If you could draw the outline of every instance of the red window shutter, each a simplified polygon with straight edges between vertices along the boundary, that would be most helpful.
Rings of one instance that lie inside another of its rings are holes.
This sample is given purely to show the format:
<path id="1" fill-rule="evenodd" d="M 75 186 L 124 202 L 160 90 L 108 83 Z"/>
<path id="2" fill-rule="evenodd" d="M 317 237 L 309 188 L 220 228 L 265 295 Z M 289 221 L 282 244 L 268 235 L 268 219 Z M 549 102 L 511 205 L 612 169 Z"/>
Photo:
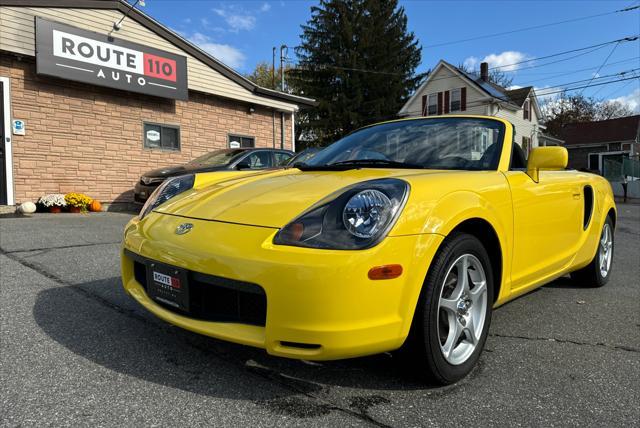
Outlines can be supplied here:
<path id="1" fill-rule="evenodd" d="M 461 111 L 466 111 L 466 87 L 462 87 L 461 90 Z"/>
<path id="2" fill-rule="evenodd" d="M 443 92 L 438 92 L 437 111 L 439 116 L 440 115 L 443 113 Z"/>
<path id="3" fill-rule="evenodd" d="M 426 111 L 427 103 L 427 95 L 423 95 L 422 98 L 422 116 L 426 116 L 427 114 L 427 109 Z"/>
<path id="4" fill-rule="evenodd" d="M 444 112 L 445 114 L 449 113 L 450 109 L 450 91 L 445 91 L 444 94 Z"/>

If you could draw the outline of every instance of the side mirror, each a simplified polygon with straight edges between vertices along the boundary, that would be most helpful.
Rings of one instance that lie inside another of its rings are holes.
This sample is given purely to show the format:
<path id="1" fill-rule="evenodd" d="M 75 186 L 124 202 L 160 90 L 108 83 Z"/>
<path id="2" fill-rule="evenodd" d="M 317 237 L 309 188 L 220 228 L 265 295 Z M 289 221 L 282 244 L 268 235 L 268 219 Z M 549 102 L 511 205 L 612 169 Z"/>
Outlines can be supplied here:
<path id="1" fill-rule="evenodd" d="M 539 182 L 539 170 L 562 170 L 566 168 L 568 161 L 568 153 L 566 149 L 567 148 L 555 146 L 553 147 L 540 147 L 532 149 L 529 155 L 527 166 L 527 174 L 532 178 L 535 183 Z"/>
<path id="2" fill-rule="evenodd" d="M 236 165 L 236 169 L 238 170 L 249 169 L 251 168 L 251 165 L 249 161 L 247 160 L 242 160 Z"/>

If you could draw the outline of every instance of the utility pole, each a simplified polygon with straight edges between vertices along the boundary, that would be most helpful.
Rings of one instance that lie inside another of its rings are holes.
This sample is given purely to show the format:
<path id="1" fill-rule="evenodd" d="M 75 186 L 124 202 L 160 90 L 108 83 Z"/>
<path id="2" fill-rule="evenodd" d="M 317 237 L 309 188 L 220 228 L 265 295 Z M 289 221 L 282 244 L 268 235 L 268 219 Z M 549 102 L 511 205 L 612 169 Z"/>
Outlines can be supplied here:
<path id="1" fill-rule="evenodd" d="M 284 68 L 284 61 L 286 57 L 286 53 L 288 49 L 286 45 L 282 44 L 280 48 L 280 62 L 281 82 L 281 91 L 284 92 L 285 90 Z"/>
<path id="2" fill-rule="evenodd" d="M 275 68 L 276 52 L 276 48 L 275 45 L 272 49 L 272 88 L 274 89 L 276 88 L 275 77 Z"/>

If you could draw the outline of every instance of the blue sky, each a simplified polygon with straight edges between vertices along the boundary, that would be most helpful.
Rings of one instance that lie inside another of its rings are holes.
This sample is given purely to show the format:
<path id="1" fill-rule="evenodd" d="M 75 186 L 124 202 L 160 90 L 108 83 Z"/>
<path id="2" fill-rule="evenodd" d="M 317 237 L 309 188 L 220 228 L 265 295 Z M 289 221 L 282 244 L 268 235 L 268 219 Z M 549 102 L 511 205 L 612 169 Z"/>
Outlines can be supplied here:
<path id="1" fill-rule="evenodd" d="M 454 64 L 465 63 L 477 67 L 482 60 L 488 60 L 493 67 L 605 42 L 640 33 L 640 10 L 619 13 L 528 31 L 436 47 L 432 45 L 516 29 L 610 12 L 639 4 L 639 1 L 551 1 L 438 1 L 415 0 L 399 2 L 406 10 L 410 30 L 414 32 L 423 47 L 420 72 L 431 68 L 442 58 Z M 310 7 L 319 2 L 298 0 L 282 1 L 200 1 L 146 0 L 145 12 L 181 34 L 241 73 L 250 72 L 258 61 L 271 61 L 272 47 L 283 44 L 294 46 L 299 43 L 300 27 L 310 16 Z M 536 61 L 507 69 L 514 77 L 514 86 L 534 85 L 541 92 L 567 83 L 592 78 L 600 66 L 604 64 L 598 75 L 604 76 L 640 67 L 640 43 L 636 41 L 602 48 L 568 60 L 541 66 L 546 61 Z M 583 94 L 622 101 L 640 113 L 640 85 L 637 79 L 588 89 Z"/>

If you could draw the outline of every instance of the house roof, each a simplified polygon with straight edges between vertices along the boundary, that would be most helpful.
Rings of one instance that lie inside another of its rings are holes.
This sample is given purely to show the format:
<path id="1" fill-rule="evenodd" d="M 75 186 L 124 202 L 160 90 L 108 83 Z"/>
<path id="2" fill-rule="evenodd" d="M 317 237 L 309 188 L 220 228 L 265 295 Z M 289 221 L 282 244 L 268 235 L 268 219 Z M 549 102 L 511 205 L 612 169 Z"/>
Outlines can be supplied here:
<path id="1" fill-rule="evenodd" d="M 526 99 L 527 99 L 533 88 L 531 85 L 526 87 L 510 90 L 505 90 L 505 94 L 511 101 L 513 103 L 521 107 L 522 107 Z"/>
<path id="2" fill-rule="evenodd" d="M 264 88 L 252 82 L 214 57 L 165 26 L 136 8 L 132 8 L 125 0 L 0 0 L 0 6 L 44 7 L 49 8 L 103 9 L 117 10 L 158 35 L 239 85 L 257 95 L 269 98 L 310 106 L 317 105 L 313 99 L 289 94 Z"/>
<path id="3" fill-rule="evenodd" d="M 489 95 L 502 101 L 505 101 L 511 103 L 520 108 L 523 106 L 524 102 L 533 88 L 533 86 L 529 86 L 511 90 L 489 81 L 484 81 L 477 73 L 470 73 L 452 65 L 445 61 L 441 61 L 466 77 L 474 83 L 481 89 Z"/>
<path id="4" fill-rule="evenodd" d="M 590 144 L 622 141 L 637 140 L 640 130 L 640 115 L 636 115 L 626 117 L 601 121 L 583 122 L 568 124 L 563 127 L 562 136 L 565 141 L 565 145 L 580 144 Z"/>

